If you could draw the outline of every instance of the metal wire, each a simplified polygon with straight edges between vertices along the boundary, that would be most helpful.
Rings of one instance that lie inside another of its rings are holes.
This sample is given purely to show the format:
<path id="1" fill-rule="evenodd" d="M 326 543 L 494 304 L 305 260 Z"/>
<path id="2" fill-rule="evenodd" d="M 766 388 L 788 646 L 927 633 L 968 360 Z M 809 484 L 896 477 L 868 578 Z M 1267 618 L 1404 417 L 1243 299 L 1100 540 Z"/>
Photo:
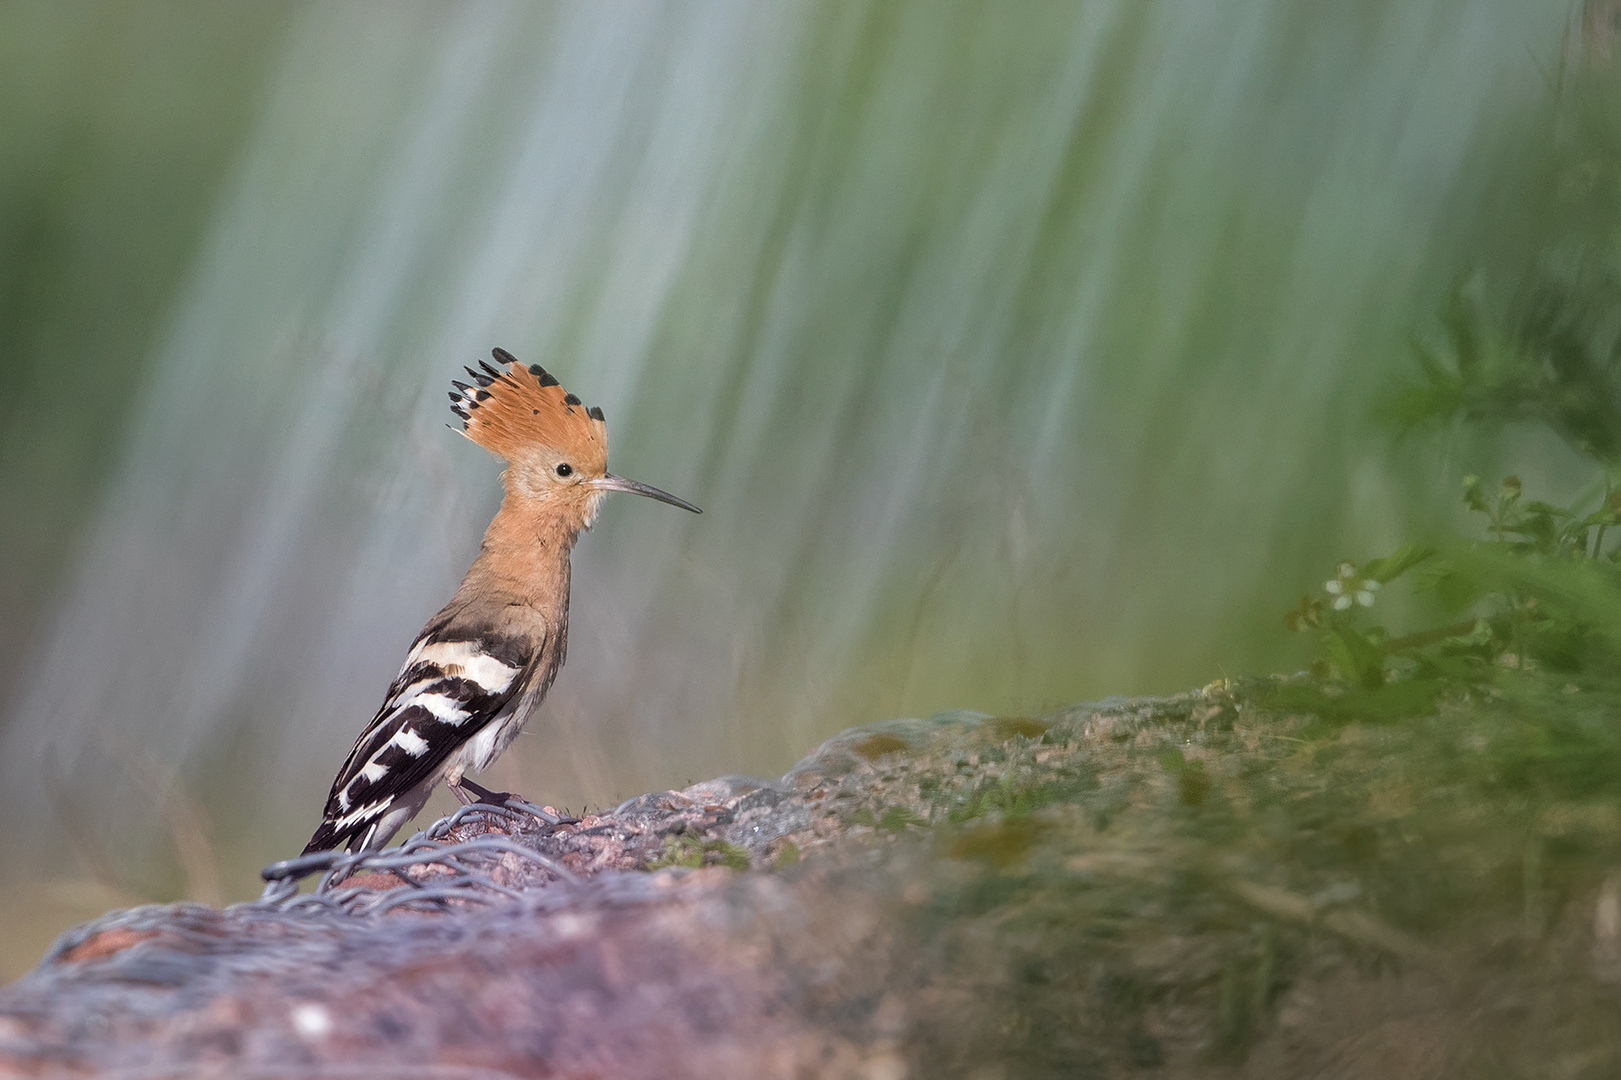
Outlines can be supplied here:
<path id="1" fill-rule="evenodd" d="M 333 915 L 354 916 L 380 915 L 403 907 L 442 911 L 462 902 L 483 905 L 518 901 L 523 893 L 495 881 L 489 872 L 513 855 L 568 883 L 578 883 L 578 877 L 554 859 L 498 830 L 464 840 L 447 843 L 451 832 L 476 817 L 491 825 L 523 824 L 534 818 L 555 825 L 563 819 L 515 798 L 505 806 L 477 803 L 463 806 L 395 847 L 361 852 L 320 851 L 271 864 L 260 871 L 267 884 L 259 899 L 239 906 L 309 916 Z M 401 886 L 384 889 L 344 885 L 350 878 L 371 872 L 396 877 Z M 300 882 L 318 873 L 320 877 L 313 892 L 300 893 Z"/>

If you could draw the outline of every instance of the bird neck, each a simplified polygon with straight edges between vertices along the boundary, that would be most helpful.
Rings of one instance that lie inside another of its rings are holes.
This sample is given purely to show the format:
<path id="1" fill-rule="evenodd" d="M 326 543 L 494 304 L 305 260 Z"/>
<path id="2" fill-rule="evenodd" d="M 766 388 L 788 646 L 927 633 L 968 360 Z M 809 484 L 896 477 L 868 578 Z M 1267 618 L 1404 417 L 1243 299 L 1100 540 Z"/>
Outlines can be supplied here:
<path id="1" fill-rule="evenodd" d="M 567 608 L 570 576 L 570 551 L 580 531 L 547 507 L 508 496 L 486 530 L 479 553 L 463 584 L 485 593 L 503 595 L 512 600 L 546 610 Z"/>

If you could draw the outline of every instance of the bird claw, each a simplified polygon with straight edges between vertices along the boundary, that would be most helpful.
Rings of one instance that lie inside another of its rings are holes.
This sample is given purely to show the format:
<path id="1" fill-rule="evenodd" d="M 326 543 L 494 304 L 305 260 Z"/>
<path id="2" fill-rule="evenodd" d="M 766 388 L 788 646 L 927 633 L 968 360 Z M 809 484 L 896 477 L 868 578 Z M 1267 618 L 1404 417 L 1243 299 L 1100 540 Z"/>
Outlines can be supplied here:
<path id="1" fill-rule="evenodd" d="M 485 788 L 464 777 L 452 790 L 464 805 L 477 803 L 505 808 L 531 815 L 554 826 L 579 823 L 577 818 L 562 817 L 511 792 L 495 792 Z"/>

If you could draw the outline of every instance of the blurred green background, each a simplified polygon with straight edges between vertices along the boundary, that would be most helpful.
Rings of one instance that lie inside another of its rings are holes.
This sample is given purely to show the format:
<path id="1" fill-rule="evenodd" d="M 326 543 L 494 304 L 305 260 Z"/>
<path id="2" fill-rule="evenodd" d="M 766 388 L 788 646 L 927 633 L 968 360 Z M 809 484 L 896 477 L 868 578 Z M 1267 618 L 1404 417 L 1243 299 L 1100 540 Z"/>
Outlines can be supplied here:
<path id="1" fill-rule="evenodd" d="M 1510 274 L 1544 228 L 1553 93 L 1574 50 L 1608 52 L 1614 5 L 1566 0 L 915 2 L 528 4 L 12 3 L 0 5 L 0 832 L 0 978 L 25 971 L 54 933 L 117 902 L 253 896 L 258 866 L 297 851 L 314 825 L 333 773 L 422 623 L 454 588 L 498 499 L 495 462 L 445 428 L 448 381 L 499 343 L 608 412 L 615 469 L 699 502 L 701 519 L 632 499 L 613 503 L 577 551 L 570 661 L 542 714 L 486 782 L 576 810 L 726 772 L 776 773 L 849 724 L 954 707 L 1027 714 L 1085 698 L 1177 691 L 1232 673 L 1299 668 L 1306 646 L 1283 632 L 1280 615 L 1333 568 L 1460 520 L 1459 478 L 1507 462 L 1544 495 L 1566 494 L 1586 474 L 1545 434 L 1393 444 L 1368 415 L 1456 284 L 1481 268 Z"/>

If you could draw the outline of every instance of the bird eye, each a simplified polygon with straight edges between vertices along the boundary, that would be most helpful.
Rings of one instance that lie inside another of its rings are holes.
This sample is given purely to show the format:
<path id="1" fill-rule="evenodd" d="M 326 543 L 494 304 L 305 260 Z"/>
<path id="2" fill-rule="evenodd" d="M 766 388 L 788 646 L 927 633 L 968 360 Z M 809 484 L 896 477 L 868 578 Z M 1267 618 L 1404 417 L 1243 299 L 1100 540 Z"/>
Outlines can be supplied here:
<path id="1" fill-rule="evenodd" d="M 573 468 L 570 464 L 565 462 L 558 465 L 555 470 L 557 475 L 565 478 L 573 474 Z"/>

